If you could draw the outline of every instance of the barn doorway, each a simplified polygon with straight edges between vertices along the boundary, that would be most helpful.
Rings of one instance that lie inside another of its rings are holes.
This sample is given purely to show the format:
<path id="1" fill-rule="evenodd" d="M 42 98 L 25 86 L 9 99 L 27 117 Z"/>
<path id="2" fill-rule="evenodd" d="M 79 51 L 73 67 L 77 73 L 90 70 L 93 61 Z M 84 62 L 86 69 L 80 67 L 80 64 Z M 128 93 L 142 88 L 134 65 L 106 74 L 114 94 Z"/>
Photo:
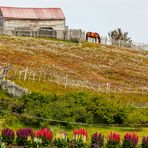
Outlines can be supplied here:
<path id="1" fill-rule="evenodd" d="M 56 30 L 55 30 L 51 27 L 40 27 L 38 30 L 38 35 L 41 37 L 47 37 L 56 38 L 57 37 L 57 33 Z"/>

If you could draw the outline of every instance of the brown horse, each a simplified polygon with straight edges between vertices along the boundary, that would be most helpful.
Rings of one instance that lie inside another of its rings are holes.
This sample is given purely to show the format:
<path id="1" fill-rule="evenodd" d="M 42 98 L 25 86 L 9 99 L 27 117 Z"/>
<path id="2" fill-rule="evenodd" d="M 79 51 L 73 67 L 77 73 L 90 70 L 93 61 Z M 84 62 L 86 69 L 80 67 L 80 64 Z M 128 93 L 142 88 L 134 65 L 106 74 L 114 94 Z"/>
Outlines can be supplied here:
<path id="1" fill-rule="evenodd" d="M 98 39 L 99 44 L 100 42 L 101 44 L 101 38 L 99 34 L 95 32 L 87 32 L 86 35 L 86 41 L 88 41 L 89 36 L 90 38 L 94 38 L 95 40 L 96 43 Z"/>

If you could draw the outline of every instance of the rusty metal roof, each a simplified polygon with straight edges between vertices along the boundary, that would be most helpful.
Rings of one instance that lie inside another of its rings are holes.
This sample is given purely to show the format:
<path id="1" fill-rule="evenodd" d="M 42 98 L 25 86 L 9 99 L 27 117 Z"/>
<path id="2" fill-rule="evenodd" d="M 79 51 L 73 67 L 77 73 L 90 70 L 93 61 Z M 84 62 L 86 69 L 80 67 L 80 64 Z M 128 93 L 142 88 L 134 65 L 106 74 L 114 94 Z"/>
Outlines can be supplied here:
<path id="1" fill-rule="evenodd" d="M 0 9 L 4 18 L 15 19 L 32 19 L 41 20 L 58 19 L 65 19 L 65 17 L 61 9 L 62 8 L 25 8 L 9 7 L 0 7 Z"/>

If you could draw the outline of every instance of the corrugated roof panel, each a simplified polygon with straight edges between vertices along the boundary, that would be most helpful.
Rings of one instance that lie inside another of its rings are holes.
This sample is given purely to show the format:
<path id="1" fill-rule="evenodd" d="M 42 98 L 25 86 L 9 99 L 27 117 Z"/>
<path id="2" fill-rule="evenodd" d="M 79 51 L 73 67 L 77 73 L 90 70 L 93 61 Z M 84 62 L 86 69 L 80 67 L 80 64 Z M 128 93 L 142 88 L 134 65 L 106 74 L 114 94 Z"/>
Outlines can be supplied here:
<path id="1" fill-rule="evenodd" d="M 51 19 L 65 19 L 65 17 L 61 9 L 62 8 L 24 8 L 8 7 L 0 7 L 0 9 L 2 12 L 4 18 L 8 18 L 21 19 L 39 19 L 43 20 L 48 19 L 46 20 Z"/>

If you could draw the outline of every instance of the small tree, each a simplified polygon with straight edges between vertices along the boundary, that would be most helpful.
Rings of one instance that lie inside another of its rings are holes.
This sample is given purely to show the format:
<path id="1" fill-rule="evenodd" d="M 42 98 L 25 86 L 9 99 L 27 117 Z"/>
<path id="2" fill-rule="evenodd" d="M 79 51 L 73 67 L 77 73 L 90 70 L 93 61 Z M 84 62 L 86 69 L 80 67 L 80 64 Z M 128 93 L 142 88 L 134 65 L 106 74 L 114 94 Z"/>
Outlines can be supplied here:
<path id="1" fill-rule="evenodd" d="M 119 28 L 118 28 L 114 30 L 109 32 L 108 35 L 111 40 L 112 40 L 112 44 L 114 45 L 118 45 L 127 47 L 131 47 L 131 45 L 132 41 L 130 37 L 128 37 L 128 32 L 124 32 Z"/>

